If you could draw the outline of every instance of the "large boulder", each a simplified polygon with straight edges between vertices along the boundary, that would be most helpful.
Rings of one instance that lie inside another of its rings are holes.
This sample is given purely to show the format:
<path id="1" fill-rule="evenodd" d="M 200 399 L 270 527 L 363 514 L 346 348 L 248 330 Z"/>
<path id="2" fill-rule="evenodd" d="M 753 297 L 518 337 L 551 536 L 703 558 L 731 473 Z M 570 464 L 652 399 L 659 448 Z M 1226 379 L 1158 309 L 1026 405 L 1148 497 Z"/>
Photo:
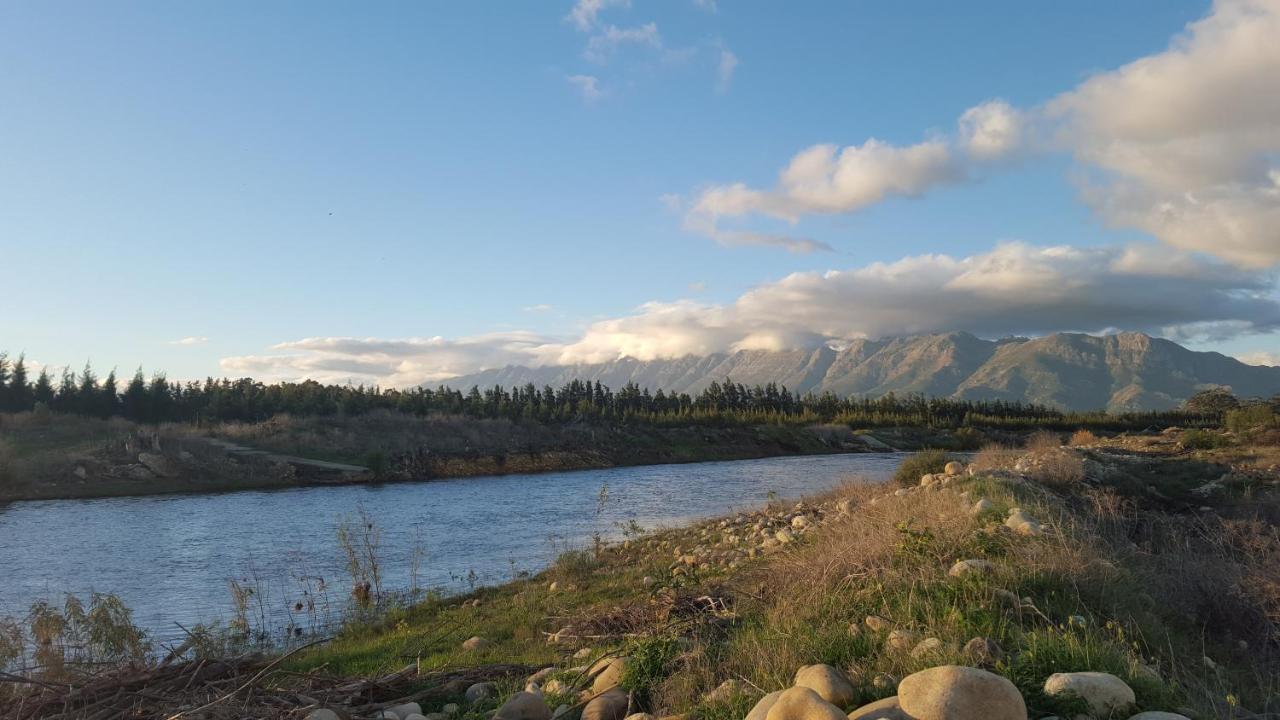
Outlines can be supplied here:
<path id="1" fill-rule="evenodd" d="M 783 693 L 782 689 L 768 693 L 758 701 L 746 717 L 746 720 L 766 720 L 769 711 Z"/>
<path id="2" fill-rule="evenodd" d="M 814 691 L 805 687 L 794 687 L 783 691 L 766 715 L 766 720 L 847 720 L 845 713 L 839 708 L 823 699 Z"/>
<path id="3" fill-rule="evenodd" d="M 965 467 L 961 462 L 955 461 L 949 461 L 944 467 L 944 473 L 948 476 L 958 476 L 964 473 Z"/>
<path id="4" fill-rule="evenodd" d="M 625 720 L 628 714 L 629 699 L 627 693 L 615 687 L 599 695 L 588 702 L 583 709 L 581 715 L 581 720 Z"/>
<path id="5" fill-rule="evenodd" d="M 1019 508 L 1013 508 L 1005 522 L 1005 526 L 1020 534 L 1027 535 L 1038 535 L 1042 533 L 1043 529 L 1041 523 L 1029 515 Z"/>
<path id="6" fill-rule="evenodd" d="M 983 559 L 964 559 L 956 562 L 948 571 L 948 575 L 952 577 L 974 577 L 994 573 L 996 566 L 990 561 Z"/>
<path id="7" fill-rule="evenodd" d="M 843 673 L 830 665 L 820 664 L 802 666 L 794 676 L 793 686 L 809 688 L 818 694 L 821 698 L 834 705 L 844 708 L 853 702 L 855 695 L 855 689 Z"/>
<path id="8" fill-rule="evenodd" d="M 980 669 L 950 665 L 930 668 L 908 676 L 901 681 L 898 687 L 899 704 L 903 712 L 916 720 L 1026 720 L 1027 714 L 1025 703 L 1016 687 L 1006 678 Z"/>
<path id="9" fill-rule="evenodd" d="M 402 720 L 412 715 L 422 715 L 422 709 L 419 703 L 414 702 L 396 705 L 386 709 Z"/>
<path id="10" fill-rule="evenodd" d="M 848 716 L 848 720 L 913 720 L 902 711 L 897 696 L 892 696 L 862 706 L 852 712 Z"/>
<path id="11" fill-rule="evenodd" d="M 1126 709 L 1136 702 L 1134 691 L 1121 679 L 1111 674 L 1100 672 L 1072 672 L 1070 673 L 1055 673 L 1048 678 L 1044 685 L 1044 693 L 1049 696 L 1068 695 L 1078 697 L 1086 702 L 1093 716 L 1105 718 Z"/>
<path id="12" fill-rule="evenodd" d="M 620 657 L 615 658 L 604 658 L 596 662 L 590 669 L 588 673 L 593 678 L 591 690 L 593 694 L 598 694 L 619 686 L 627 665 L 627 659 Z"/>
<path id="13" fill-rule="evenodd" d="M 542 696 L 529 692 L 517 692 L 500 707 L 493 716 L 493 720 L 551 720 L 551 711 Z"/>
<path id="14" fill-rule="evenodd" d="M 464 641 L 461 646 L 463 650 L 470 652 L 481 650 L 488 646 L 488 641 L 482 637 L 478 636 L 474 636 Z"/>
<path id="15" fill-rule="evenodd" d="M 175 477 L 177 473 L 165 456 L 155 453 L 142 452 L 138 454 L 138 462 L 160 477 L 169 478 Z"/>

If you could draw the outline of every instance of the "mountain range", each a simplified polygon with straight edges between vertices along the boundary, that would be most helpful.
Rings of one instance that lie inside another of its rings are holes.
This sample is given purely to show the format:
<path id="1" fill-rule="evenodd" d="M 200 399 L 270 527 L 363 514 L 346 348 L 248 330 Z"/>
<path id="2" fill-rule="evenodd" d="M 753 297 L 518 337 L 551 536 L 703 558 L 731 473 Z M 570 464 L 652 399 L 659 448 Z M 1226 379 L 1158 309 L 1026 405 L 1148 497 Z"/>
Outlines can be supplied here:
<path id="1" fill-rule="evenodd" d="M 698 393 L 714 381 L 732 380 L 748 386 L 773 382 L 795 391 L 876 397 L 891 392 L 966 399 L 999 399 L 1041 404 L 1067 410 L 1106 410 L 1114 412 L 1171 409 L 1202 388 L 1225 386 L 1243 398 L 1280 394 L 1280 367 L 1251 366 L 1217 352 L 1195 352 L 1169 340 L 1132 332 L 1100 336 L 1062 332 L 1036 338 L 983 339 L 962 331 L 952 333 L 855 341 L 839 349 L 828 347 L 783 351 L 749 350 L 670 359 L 640 360 L 625 358 L 599 363 L 533 367 L 509 366 L 450 379 L 447 384 L 455 388 L 537 385 L 559 386 L 573 379 L 596 381 L 616 389 L 630 382 L 655 391 Z"/>

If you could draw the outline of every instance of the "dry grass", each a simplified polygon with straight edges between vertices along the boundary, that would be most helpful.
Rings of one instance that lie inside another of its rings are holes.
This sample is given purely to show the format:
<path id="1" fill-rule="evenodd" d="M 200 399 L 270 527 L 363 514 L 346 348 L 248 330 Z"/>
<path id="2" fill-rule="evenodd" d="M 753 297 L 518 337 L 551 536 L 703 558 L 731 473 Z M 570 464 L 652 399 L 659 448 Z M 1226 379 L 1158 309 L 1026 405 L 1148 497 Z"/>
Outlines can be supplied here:
<path id="1" fill-rule="evenodd" d="M 1030 435 L 1025 442 L 1025 450 L 1032 452 L 1045 452 L 1058 449 L 1063 446 L 1063 438 L 1059 433 L 1046 430 L 1038 430 Z"/>
<path id="2" fill-rule="evenodd" d="M 1010 446 L 992 443 L 982 447 L 975 455 L 971 463 L 976 469 L 981 471 L 1012 470 L 1018 458 L 1024 453 L 1019 449 Z"/>
<path id="3" fill-rule="evenodd" d="M 1087 446 L 1096 444 L 1099 440 L 1098 436 L 1086 429 L 1081 429 L 1074 432 L 1067 443 L 1072 446 Z"/>

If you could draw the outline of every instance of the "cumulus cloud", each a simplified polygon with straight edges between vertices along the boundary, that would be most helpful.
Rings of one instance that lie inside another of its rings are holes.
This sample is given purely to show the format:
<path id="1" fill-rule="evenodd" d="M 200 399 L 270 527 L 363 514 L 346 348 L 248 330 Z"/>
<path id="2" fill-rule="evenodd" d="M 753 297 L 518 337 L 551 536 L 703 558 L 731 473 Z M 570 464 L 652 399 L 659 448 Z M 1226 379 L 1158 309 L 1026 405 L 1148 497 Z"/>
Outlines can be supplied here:
<path id="1" fill-rule="evenodd" d="M 199 336 L 189 336 L 176 340 L 168 341 L 168 344 L 172 345 L 189 346 L 206 344 L 210 338 Z"/>
<path id="2" fill-rule="evenodd" d="M 1264 268 L 1280 263 L 1280 85 L 1280 3 L 1273 0 L 1217 0 L 1209 16 L 1191 24 L 1165 50 L 1092 77 L 1036 108 L 1020 109 L 995 99 L 964 111 L 951 135 L 909 146 L 896 146 L 873 139 L 841 149 L 823 144 L 800 152 L 792 159 L 773 189 L 753 189 L 740 182 L 706 188 L 688 211 L 699 216 L 686 227 L 714 232 L 721 218 L 760 215 L 796 220 L 806 215 L 855 212 L 888 197 L 920 195 L 939 186 L 979 176 L 1006 158 L 1056 152 L 1069 153 L 1078 163 L 1082 199 L 1109 224 L 1140 230 L 1175 248 L 1211 254 L 1243 267 Z"/>
<path id="3" fill-rule="evenodd" d="M 1193 23 L 1162 52 L 1095 76 L 1045 105 L 1045 118 L 1057 124 L 1057 142 L 1071 151 L 1080 162 L 1098 170 L 1087 182 L 1084 199 L 1115 225 L 1139 228 L 1176 247 L 1211 253 L 1243 266 L 1264 267 L 1280 262 L 1280 172 L 1277 167 L 1280 138 L 1280 3 L 1269 0 L 1219 0 L 1208 17 Z"/>
<path id="4" fill-rule="evenodd" d="M 1186 339 L 1280 331 L 1280 310 L 1271 275 L 1149 245 L 1122 247 L 1042 247 L 1010 241 L 973 256 L 924 255 L 823 273 L 797 273 L 752 289 L 726 305 L 685 300 L 647 303 L 629 315 L 594 322 L 577 338 L 567 340 L 516 331 L 450 340 L 439 338 L 396 340 L 337 338 L 314 338 L 277 345 L 276 354 L 223 360 L 223 372 L 279 379 L 310 377 L 332 381 L 353 380 L 394 385 L 440 382 L 457 375 L 509 364 L 541 365 L 607 361 L 627 356 L 644 360 L 750 349 L 777 350 L 841 342 L 857 338 L 967 330 L 983 336 L 1036 335 L 1059 331 L 1103 332 L 1121 328 Z"/>

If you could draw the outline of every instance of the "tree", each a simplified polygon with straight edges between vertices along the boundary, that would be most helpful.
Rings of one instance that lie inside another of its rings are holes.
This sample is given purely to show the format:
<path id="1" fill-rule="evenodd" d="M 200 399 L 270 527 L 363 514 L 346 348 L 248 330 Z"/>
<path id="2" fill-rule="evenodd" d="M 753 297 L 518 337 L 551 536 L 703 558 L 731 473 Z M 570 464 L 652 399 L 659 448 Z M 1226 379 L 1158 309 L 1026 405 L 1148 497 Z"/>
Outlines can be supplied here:
<path id="1" fill-rule="evenodd" d="M 75 376 L 68 368 L 64 368 L 61 376 L 60 383 L 54 398 L 53 409 L 60 412 L 73 413 L 78 410 L 78 394 Z"/>
<path id="2" fill-rule="evenodd" d="M 1187 412 L 1217 415 L 1239 408 L 1241 404 L 1240 400 L 1226 387 L 1215 387 L 1197 392 L 1186 400 L 1183 407 Z"/>
<path id="3" fill-rule="evenodd" d="M 10 377 L 6 393 L 7 409 L 14 411 L 23 411 L 32 409 L 34 403 L 28 381 L 24 355 L 20 354 L 18 358 L 14 363 L 10 372 Z"/>
<path id="4" fill-rule="evenodd" d="M 100 394 L 99 408 L 99 412 L 102 417 L 110 417 L 119 413 L 119 400 L 116 375 L 114 368 L 108 374 L 103 382 Z"/>
<path id="5" fill-rule="evenodd" d="M 34 403 L 43 404 L 47 409 L 53 405 L 55 394 L 47 369 L 42 368 L 36 382 L 32 393 Z"/>
<path id="6" fill-rule="evenodd" d="M 149 419 L 148 408 L 148 398 L 146 384 L 141 366 L 139 367 L 127 386 L 122 398 L 122 413 L 127 419 L 137 422 L 143 422 Z"/>
<path id="7" fill-rule="evenodd" d="M 81 376 L 81 382 L 77 392 L 76 405 L 77 412 L 87 415 L 99 415 L 99 392 L 97 380 L 89 362 L 86 363 Z"/>

